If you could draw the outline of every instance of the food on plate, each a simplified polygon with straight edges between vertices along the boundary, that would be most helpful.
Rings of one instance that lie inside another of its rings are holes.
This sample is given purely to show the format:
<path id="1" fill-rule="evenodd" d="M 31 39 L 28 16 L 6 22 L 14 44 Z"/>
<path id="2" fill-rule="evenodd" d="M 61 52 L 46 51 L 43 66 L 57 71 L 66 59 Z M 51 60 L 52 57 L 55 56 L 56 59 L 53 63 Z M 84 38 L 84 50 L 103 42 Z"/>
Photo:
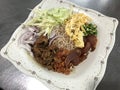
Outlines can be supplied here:
<path id="1" fill-rule="evenodd" d="M 92 18 L 91 18 L 83 13 L 75 12 L 66 8 L 53 8 L 51 9 L 45 10 L 41 10 L 37 9 L 33 10 L 34 14 L 33 18 L 28 21 L 25 25 L 26 26 L 25 31 L 19 38 L 18 42 L 20 48 L 24 48 L 25 50 L 29 52 L 29 54 L 33 56 L 38 63 L 42 66 L 50 70 L 68 75 L 72 71 L 74 67 L 78 65 L 87 58 L 88 54 L 96 49 L 97 39 L 97 26 L 92 22 Z"/>

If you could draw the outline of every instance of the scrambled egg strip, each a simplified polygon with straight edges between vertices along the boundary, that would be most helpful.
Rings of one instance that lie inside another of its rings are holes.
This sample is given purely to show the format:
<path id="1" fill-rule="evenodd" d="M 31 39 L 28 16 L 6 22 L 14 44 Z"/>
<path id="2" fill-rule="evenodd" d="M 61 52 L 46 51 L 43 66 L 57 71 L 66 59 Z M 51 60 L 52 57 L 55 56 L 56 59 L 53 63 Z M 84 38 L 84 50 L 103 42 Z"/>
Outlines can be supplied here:
<path id="1" fill-rule="evenodd" d="M 82 29 L 80 29 L 82 25 L 83 25 L 92 19 L 90 18 L 84 14 L 82 13 L 77 13 L 73 14 L 70 18 L 70 19 L 67 20 L 66 23 L 65 30 L 68 36 L 70 36 L 71 40 L 73 40 L 75 44 L 76 48 L 77 47 L 83 48 L 84 47 L 84 43 L 83 39 L 84 33 L 82 32 L 85 32 L 80 30 Z"/>

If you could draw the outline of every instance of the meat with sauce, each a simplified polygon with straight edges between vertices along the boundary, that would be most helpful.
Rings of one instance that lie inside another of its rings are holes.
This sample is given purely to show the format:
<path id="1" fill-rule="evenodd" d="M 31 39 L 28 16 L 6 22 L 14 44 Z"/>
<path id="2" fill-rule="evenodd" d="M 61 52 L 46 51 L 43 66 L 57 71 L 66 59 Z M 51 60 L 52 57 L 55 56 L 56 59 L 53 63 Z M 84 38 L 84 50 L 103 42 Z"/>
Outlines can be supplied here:
<path id="1" fill-rule="evenodd" d="M 63 48 L 58 48 L 57 46 L 53 45 L 54 44 L 49 45 L 49 41 L 47 37 L 45 36 L 40 36 L 36 41 L 32 47 L 32 51 L 36 61 L 42 65 L 42 66 L 47 68 L 48 70 L 52 70 L 56 72 L 67 74 L 71 74 L 69 73 L 71 72 L 73 67 L 78 65 L 87 58 L 89 51 L 94 51 L 96 47 L 97 41 L 97 40 L 96 36 L 92 35 L 90 36 L 84 37 L 84 41 L 85 45 L 84 48 L 77 48 L 70 50 Z"/>

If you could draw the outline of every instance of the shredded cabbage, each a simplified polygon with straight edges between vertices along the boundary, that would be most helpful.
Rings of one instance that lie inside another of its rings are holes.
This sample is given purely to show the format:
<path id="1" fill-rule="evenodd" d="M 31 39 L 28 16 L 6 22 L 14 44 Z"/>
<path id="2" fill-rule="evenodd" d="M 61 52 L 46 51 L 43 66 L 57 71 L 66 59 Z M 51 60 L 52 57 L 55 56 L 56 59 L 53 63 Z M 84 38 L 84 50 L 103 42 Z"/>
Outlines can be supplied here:
<path id="1" fill-rule="evenodd" d="M 42 31 L 42 34 L 47 35 L 49 36 L 54 26 L 64 23 L 65 19 L 66 19 L 71 15 L 71 11 L 69 9 L 63 8 L 51 8 L 53 9 L 45 10 L 40 10 L 38 9 L 34 10 L 35 16 L 32 18 L 34 19 L 32 19 L 26 23 L 26 25 L 31 26 L 35 26 L 39 28 L 41 34 Z"/>

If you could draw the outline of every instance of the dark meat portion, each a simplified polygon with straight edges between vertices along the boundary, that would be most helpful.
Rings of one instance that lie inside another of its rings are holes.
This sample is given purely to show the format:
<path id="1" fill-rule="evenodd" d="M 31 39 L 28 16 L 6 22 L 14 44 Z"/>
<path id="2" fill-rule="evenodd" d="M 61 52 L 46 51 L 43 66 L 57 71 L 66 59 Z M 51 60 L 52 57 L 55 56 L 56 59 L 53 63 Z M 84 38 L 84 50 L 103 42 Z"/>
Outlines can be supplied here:
<path id="1" fill-rule="evenodd" d="M 53 71 L 65 74 L 70 74 L 70 71 L 71 73 L 73 67 L 76 66 L 87 58 L 89 51 L 94 51 L 96 47 L 97 40 L 96 36 L 92 35 L 90 36 L 88 36 L 84 37 L 84 41 L 85 45 L 84 48 L 76 48 L 72 50 L 70 50 L 63 48 L 58 48 L 57 46 L 53 45 L 54 44 L 49 45 L 49 41 L 47 37 L 45 36 L 40 36 L 36 41 L 32 47 L 32 51 L 36 61 L 42 65 L 42 66 L 47 68 L 49 70 L 53 70 Z"/>
<path id="2" fill-rule="evenodd" d="M 87 43 L 88 41 L 91 45 L 91 51 L 94 51 L 96 47 L 97 41 L 97 37 L 94 35 L 89 35 L 91 36 L 87 36 Z"/>
<path id="3" fill-rule="evenodd" d="M 43 36 L 42 36 L 38 38 L 34 44 L 32 48 L 33 53 L 36 60 L 36 61 L 45 67 L 46 67 L 50 70 L 54 70 L 54 68 L 52 67 L 54 63 L 54 57 L 58 49 L 58 48 L 54 46 L 49 46 L 48 48 L 48 41 L 47 37 Z"/>
<path id="4" fill-rule="evenodd" d="M 82 48 L 77 48 L 73 50 L 72 49 L 66 58 L 65 62 L 67 66 L 68 65 L 70 64 L 68 63 L 72 63 L 75 67 L 76 66 L 87 58 L 88 54 L 90 50 L 93 51 L 95 50 L 96 46 L 97 40 L 96 36 L 92 35 L 90 36 L 84 37 L 84 40 L 85 44 L 84 48 L 80 49 Z"/>
<path id="5" fill-rule="evenodd" d="M 91 49 L 91 45 L 90 42 L 87 42 L 86 41 L 85 46 L 86 47 L 82 48 L 82 54 L 89 53 L 87 52 Z"/>
<path id="6" fill-rule="evenodd" d="M 85 37 L 84 36 L 84 41 L 85 45 L 83 49 L 82 47 L 82 54 L 86 53 L 91 50 L 92 51 L 94 51 L 96 47 L 97 41 L 97 37 L 94 35 L 90 35 Z"/>
<path id="7" fill-rule="evenodd" d="M 65 74 L 69 74 L 71 70 L 70 71 L 70 67 L 72 67 L 72 64 L 68 63 L 70 64 L 66 65 L 65 60 L 70 51 L 66 49 L 60 48 L 60 49 L 56 54 L 55 59 L 54 57 L 55 62 L 54 67 L 56 72 L 64 73 Z"/>
<path id="8" fill-rule="evenodd" d="M 77 48 L 73 50 L 68 54 L 67 58 L 66 56 L 65 64 L 66 62 L 66 66 L 70 63 L 71 63 L 75 66 L 77 66 L 79 64 L 80 60 L 80 58 L 79 58 L 81 55 L 81 49 Z"/>
<path id="9" fill-rule="evenodd" d="M 48 46 L 50 45 L 48 45 L 48 41 L 47 37 L 43 36 L 40 36 L 36 41 L 33 46 L 32 49 L 32 51 L 36 61 L 42 65 L 42 66 L 47 68 L 48 70 L 52 70 L 56 72 L 67 74 L 69 74 L 71 70 L 70 71 L 70 66 L 71 68 L 72 64 L 67 65 L 67 66 L 66 68 L 65 61 L 65 60 L 68 54 L 69 54 L 69 50 L 60 48 L 60 49 L 53 45 Z"/>

